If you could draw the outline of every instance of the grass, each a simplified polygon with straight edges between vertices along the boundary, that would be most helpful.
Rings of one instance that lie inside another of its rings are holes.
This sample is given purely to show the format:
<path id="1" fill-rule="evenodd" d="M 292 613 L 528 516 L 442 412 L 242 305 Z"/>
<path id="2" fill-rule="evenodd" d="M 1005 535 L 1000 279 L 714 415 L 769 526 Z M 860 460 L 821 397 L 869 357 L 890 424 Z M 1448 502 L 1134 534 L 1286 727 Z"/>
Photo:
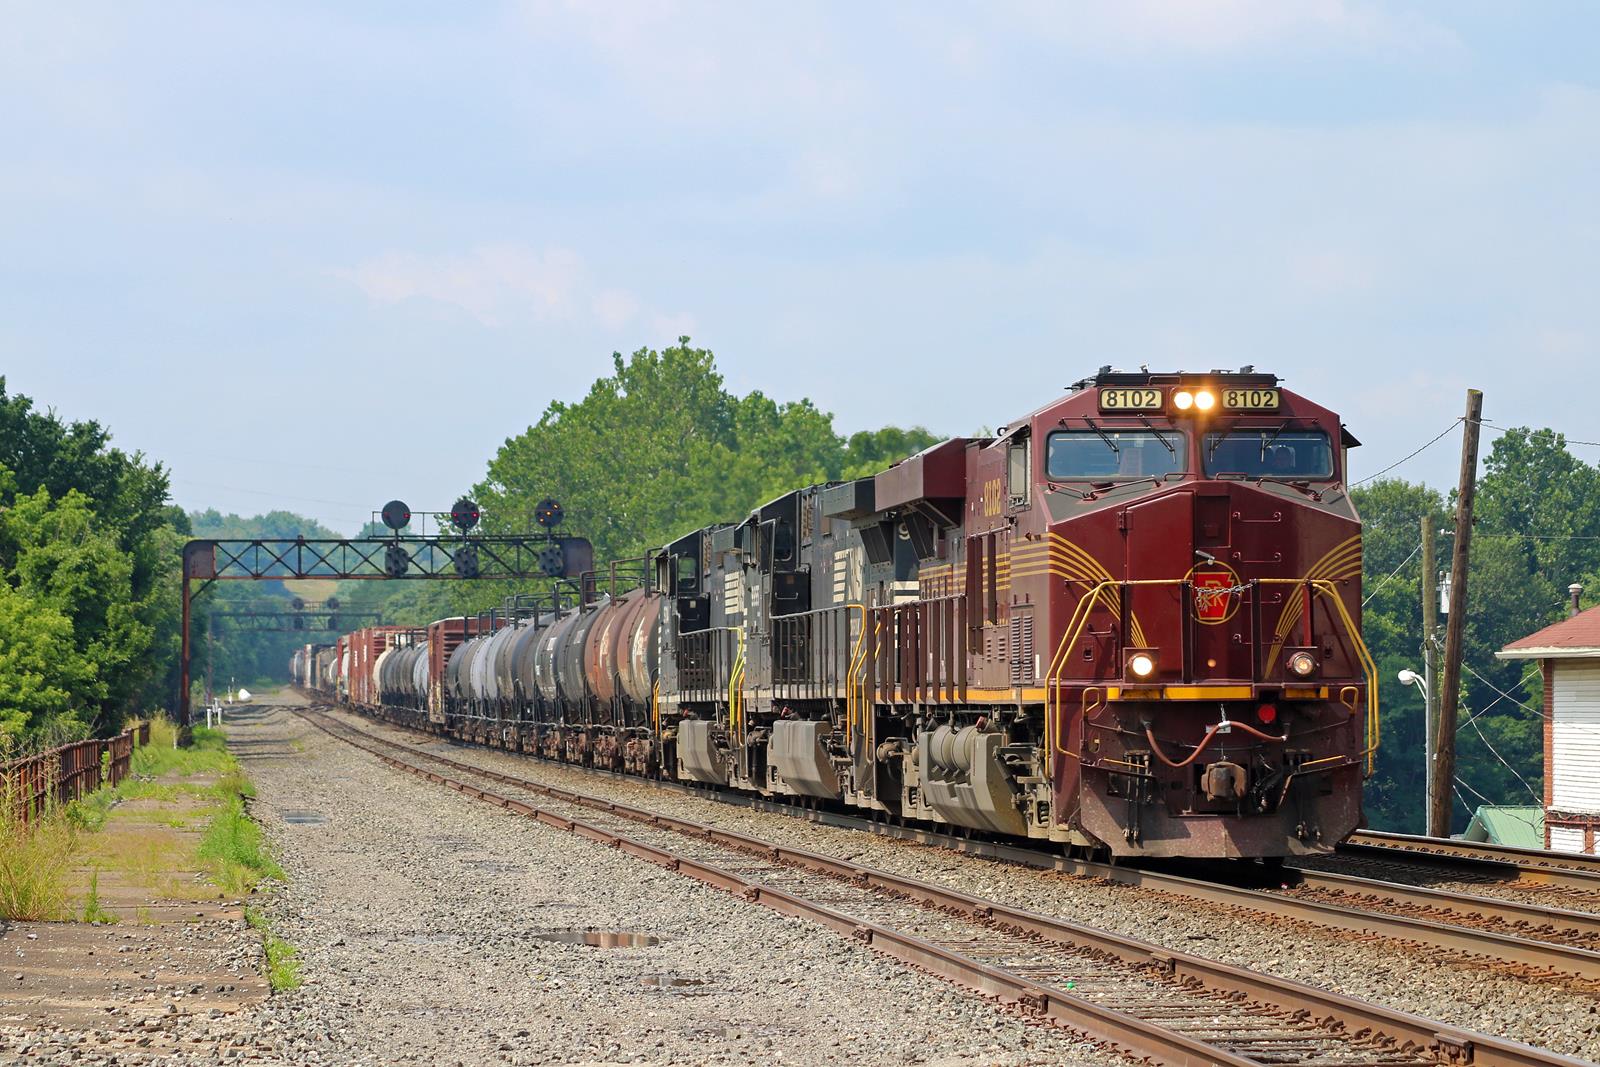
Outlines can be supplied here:
<path id="1" fill-rule="evenodd" d="M 298 950 L 289 942 L 273 933 L 264 914 L 258 908 L 248 907 L 244 911 L 247 922 L 260 933 L 267 962 L 269 983 L 274 993 L 297 988 L 301 983 L 298 974 L 300 963 Z"/>
<path id="2" fill-rule="evenodd" d="M 12 813 L 16 810 L 7 796 L 0 795 L 0 918 L 19 920 L 49 920 L 62 917 L 66 913 L 68 876 L 78 831 L 61 811 L 49 811 L 33 823 L 25 824 Z"/>
<path id="3" fill-rule="evenodd" d="M 259 826 L 245 813 L 242 796 L 234 792 L 224 807 L 212 820 L 203 837 L 198 854 L 201 858 L 212 861 L 216 882 L 231 892 L 241 894 L 249 891 L 266 878 L 282 880 L 284 876 L 282 871 L 266 852 Z"/>
<path id="4" fill-rule="evenodd" d="M 99 869 L 92 870 L 89 892 L 82 912 L 81 921 L 88 923 L 110 924 L 117 922 L 117 917 L 103 909 L 100 902 L 98 891 L 98 881 Z"/>
<path id="5" fill-rule="evenodd" d="M 283 872 L 266 851 L 259 827 L 245 814 L 244 799 L 255 797 L 254 787 L 239 769 L 220 729 L 196 727 L 191 747 L 176 748 L 176 725 L 159 717 L 151 722 L 149 743 L 134 750 L 131 776 L 114 788 L 105 788 L 62 807 L 50 809 L 27 826 L 15 819 L 0 782 L 0 918 L 34 920 L 73 918 L 79 909 L 68 904 L 75 859 L 80 870 L 86 852 L 91 869 L 88 896 L 80 903 L 83 921 L 112 921 L 99 902 L 98 876 L 101 869 L 123 871 L 137 882 L 176 899 L 202 899 L 195 884 L 180 874 L 202 866 L 219 888 L 237 896 L 251 891 L 265 879 L 283 879 Z M 174 836 L 168 830 L 188 830 L 204 827 L 196 848 L 193 837 Z M 117 833 L 99 833 L 115 819 Z M 122 802 L 140 802 L 118 809 Z"/>
<path id="6" fill-rule="evenodd" d="M 131 769 L 136 777 L 155 778 L 172 775 L 190 777 L 206 774 L 223 775 L 236 770 L 236 763 L 226 749 L 224 732 L 220 729 L 197 726 L 192 729 L 192 744 L 184 749 L 175 747 L 177 727 L 165 718 L 152 719 L 150 742 L 134 751 Z"/>

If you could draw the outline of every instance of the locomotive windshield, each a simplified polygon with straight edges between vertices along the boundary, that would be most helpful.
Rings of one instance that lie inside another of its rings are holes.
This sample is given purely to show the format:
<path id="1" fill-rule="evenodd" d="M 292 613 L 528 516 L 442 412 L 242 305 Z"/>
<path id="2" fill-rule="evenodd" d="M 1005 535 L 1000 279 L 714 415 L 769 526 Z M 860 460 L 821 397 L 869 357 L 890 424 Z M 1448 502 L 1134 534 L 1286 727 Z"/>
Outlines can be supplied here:
<path id="1" fill-rule="evenodd" d="M 1221 475 L 1278 478 L 1293 480 L 1326 479 L 1333 474 L 1333 453 L 1328 435 L 1320 431 L 1284 431 L 1272 428 L 1256 430 L 1238 430 L 1226 433 L 1207 433 L 1204 437 L 1203 456 L 1206 475 L 1213 477 Z"/>
<path id="2" fill-rule="evenodd" d="M 1051 434 L 1048 440 L 1046 475 L 1051 480 L 1157 477 L 1183 473 L 1187 468 L 1187 436 L 1179 431 L 1137 430 L 1062 430 Z"/>

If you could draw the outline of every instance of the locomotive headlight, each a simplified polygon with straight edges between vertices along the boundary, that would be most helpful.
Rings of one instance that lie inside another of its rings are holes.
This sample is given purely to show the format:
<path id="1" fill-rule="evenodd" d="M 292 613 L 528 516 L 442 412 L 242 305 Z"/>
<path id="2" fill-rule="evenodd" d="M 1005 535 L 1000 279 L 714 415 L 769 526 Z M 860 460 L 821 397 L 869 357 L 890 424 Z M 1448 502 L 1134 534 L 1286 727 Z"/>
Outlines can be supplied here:
<path id="1" fill-rule="evenodd" d="M 1201 390 L 1194 395 L 1194 404 L 1196 409 L 1203 412 L 1213 409 L 1216 403 L 1215 395 L 1209 391 Z"/>
<path id="2" fill-rule="evenodd" d="M 1135 652 L 1128 659 L 1128 668 L 1131 674 L 1139 678 L 1146 678 L 1153 674 L 1155 667 L 1155 659 L 1149 652 Z"/>
<path id="3" fill-rule="evenodd" d="M 1286 660 L 1286 665 L 1291 673 L 1301 678 L 1307 678 L 1313 675 L 1317 668 L 1317 662 L 1314 656 L 1308 651 L 1300 650 L 1292 653 Z"/>
<path id="4" fill-rule="evenodd" d="M 1186 411 L 1194 406 L 1195 400 L 1194 394 L 1187 390 L 1179 390 L 1173 394 L 1172 399 L 1174 407 L 1181 411 Z"/>

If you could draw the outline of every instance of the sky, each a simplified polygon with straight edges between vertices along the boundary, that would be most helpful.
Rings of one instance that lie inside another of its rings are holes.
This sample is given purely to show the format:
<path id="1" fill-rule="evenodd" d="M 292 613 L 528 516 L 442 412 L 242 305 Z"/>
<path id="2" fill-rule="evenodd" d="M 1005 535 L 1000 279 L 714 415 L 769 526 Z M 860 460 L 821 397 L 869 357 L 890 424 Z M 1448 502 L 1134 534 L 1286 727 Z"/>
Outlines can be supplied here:
<path id="1" fill-rule="evenodd" d="M 895 423 L 963 435 L 1031 411 L 1100 366 L 1205 369 L 1251 364 L 1340 413 L 1358 439 L 1354 475 L 1375 473 L 1452 425 L 1470 385 L 1485 390 L 1485 418 L 1600 441 L 1593 388 L 1600 362 L 1600 6 L 1587 3 L 1362 3 L 1355 0 L 1119 0 L 1113 3 L 629 3 L 0 3 L 0 375 L 43 407 L 109 424 L 118 443 L 168 464 L 177 503 L 247 513 L 285 507 L 351 533 L 391 496 L 437 511 L 482 477 L 489 457 L 555 400 L 577 400 L 620 352 L 691 338 L 714 352 L 732 390 L 815 400 L 843 432 Z M 1393 472 L 1448 487 L 1458 463 L 1452 434 Z"/>

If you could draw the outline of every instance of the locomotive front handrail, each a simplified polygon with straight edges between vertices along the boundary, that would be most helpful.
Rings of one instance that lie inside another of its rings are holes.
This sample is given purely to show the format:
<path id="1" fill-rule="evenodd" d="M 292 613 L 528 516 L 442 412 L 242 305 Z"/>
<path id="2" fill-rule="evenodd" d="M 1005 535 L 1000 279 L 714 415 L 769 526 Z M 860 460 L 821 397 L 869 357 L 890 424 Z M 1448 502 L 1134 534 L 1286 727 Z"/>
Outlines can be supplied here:
<path id="1" fill-rule="evenodd" d="M 1128 601 L 1126 587 L 1187 585 L 1187 579 L 1144 579 L 1124 581 L 1106 580 L 1095 585 L 1079 599 L 1051 662 L 1046 681 L 1046 752 L 1073 756 L 1062 743 L 1060 726 L 1062 676 L 1070 654 L 1096 606 L 1109 590 L 1115 589 L 1123 593 L 1117 606 L 1107 602 L 1107 610 L 1120 610 Z M 1263 584 L 1295 585 L 1305 588 L 1308 599 L 1316 592 L 1332 601 L 1367 682 L 1366 745 L 1363 752 L 1367 774 L 1371 775 L 1380 739 L 1377 669 L 1368 649 L 1333 581 L 1326 579 L 1300 578 L 1261 578 L 1252 580 L 1251 590 Z M 1254 647 L 1260 637 L 1256 632 L 1256 598 L 1252 596 L 1252 685 L 1260 682 Z M 1053 777 L 1053 758 L 1047 761 L 1046 777 Z M 1118 634 L 1119 645 L 1125 636 Z M 1309 610 L 1306 614 L 1309 628 Z"/>
<path id="2" fill-rule="evenodd" d="M 857 671 L 863 661 L 867 632 L 865 604 L 848 603 L 843 605 L 847 611 L 855 610 L 860 612 L 859 621 L 860 630 L 847 667 L 846 682 L 846 743 L 853 742 L 858 704 L 855 691 L 855 680 Z"/>
<path id="3" fill-rule="evenodd" d="M 729 720 L 730 732 L 734 739 L 742 741 L 743 730 L 742 685 L 746 649 L 744 627 L 726 627 L 738 637 L 736 658 L 730 671 L 729 682 Z"/>

